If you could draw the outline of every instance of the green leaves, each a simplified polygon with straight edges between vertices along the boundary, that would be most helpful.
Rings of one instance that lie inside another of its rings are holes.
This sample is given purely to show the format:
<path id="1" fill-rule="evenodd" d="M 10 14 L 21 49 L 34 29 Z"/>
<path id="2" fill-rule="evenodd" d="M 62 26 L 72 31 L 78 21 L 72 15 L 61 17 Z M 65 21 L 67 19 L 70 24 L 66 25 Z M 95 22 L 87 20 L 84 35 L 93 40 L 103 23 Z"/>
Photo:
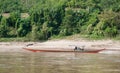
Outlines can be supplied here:
<path id="1" fill-rule="evenodd" d="M 107 27 L 105 30 L 104 34 L 109 37 L 116 37 L 116 36 L 118 32 L 115 26 L 113 28 Z"/>
<path id="2" fill-rule="evenodd" d="M 88 34 L 86 35 L 97 37 L 97 36 L 108 37 L 114 37 L 118 35 L 120 30 L 120 0 L 8 0 L 0 0 L 0 13 L 1 11 L 0 20 L 0 37 L 26 37 L 26 36 L 32 39 L 33 40 L 44 40 L 48 39 L 52 36 L 58 35 L 63 36 L 67 36 L 77 34 Z M 20 14 L 24 12 L 27 14 L 29 14 L 29 17 L 27 18 L 22 18 Z M 10 17 L 6 18 L 1 14 L 5 12 L 8 12 L 8 15 L 10 12 Z"/>
<path id="3" fill-rule="evenodd" d="M 0 37 L 7 37 L 7 36 L 8 28 L 7 30 L 8 26 L 7 23 L 6 18 L 2 18 L 0 24 Z"/>
<path id="4" fill-rule="evenodd" d="M 19 37 L 23 37 L 27 35 L 31 30 L 30 20 L 28 19 L 23 19 L 25 20 L 21 20 L 20 24 L 17 28 L 17 36 Z"/>
<path id="5" fill-rule="evenodd" d="M 0 0 L 0 8 L 1 6 L 0 10 L 0 14 L 1 12 L 5 13 L 9 13 L 15 11 L 21 11 L 21 7 L 20 0 L 8 0 L 10 1 L 6 0 Z"/>

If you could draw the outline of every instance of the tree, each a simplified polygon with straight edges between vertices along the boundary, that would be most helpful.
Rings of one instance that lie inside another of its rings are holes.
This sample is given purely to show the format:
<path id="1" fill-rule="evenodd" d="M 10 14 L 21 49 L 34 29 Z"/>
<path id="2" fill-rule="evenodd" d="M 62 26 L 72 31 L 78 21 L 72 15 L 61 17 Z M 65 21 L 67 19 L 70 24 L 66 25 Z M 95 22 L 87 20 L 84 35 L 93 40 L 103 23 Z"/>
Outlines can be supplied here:
<path id="1" fill-rule="evenodd" d="M 7 28 L 8 28 L 7 22 L 5 18 L 2 18 L 0 24 L 0 37 L 7 37 L 7 32 L 8 32 Z"/>
<path id="2" fill-rule="evenodd" d="M 0 8 L 1 6 L 0 12 L 7 13 L 8 13 L 15 11 L 19 11 L 17 10 L 21 11 L 21 7 L 20 0 L 8 0 L 10 1 L 6 0 L 0 0 L 1 4 L 0 2 Z"/>
<path id="3" fill-rule="evenodd" d="M 10 14 L 10 18 L 9 16 L 8 21 L 10 27 L 14 27 L 15 29 L 15 25 L 18 20 L 20 21 L 21 17 L 21 15 L 19 11 L 15 12 L 11 12 Z"/>
<path id="4" fill-rule="evenodd" d="M 63 35 L 64 33 L 64 36 L 71 35 L 73 32 L 73 27 L 75 26 L 74 23 L 74 15 L 73 17 L 74 13 L 71 9 L 69 10 L 67 10 L 65 14 L 65 16 L 63 22 L 61 26 L 61 29 L 60 34 Z"/>
<path id="5" fill-rule="evenodd" d="M 17 26 L 17 36 L 22 37 L 26 36 L 30 31 L 31 33 L 32 28 L 30 24 L 30 20 L 28 19 L 24 19 L 23 21 L 22 19 L 19 26 Z"/>

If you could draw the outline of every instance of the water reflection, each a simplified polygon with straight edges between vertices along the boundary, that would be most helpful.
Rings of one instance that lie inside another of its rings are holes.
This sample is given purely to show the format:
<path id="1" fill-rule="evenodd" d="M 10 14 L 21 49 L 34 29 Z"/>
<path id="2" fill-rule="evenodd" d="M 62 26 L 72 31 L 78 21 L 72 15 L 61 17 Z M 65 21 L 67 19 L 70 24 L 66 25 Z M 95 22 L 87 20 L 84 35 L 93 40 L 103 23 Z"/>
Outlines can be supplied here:
<path id="1" fill-rule="evenodd" d="M 120 57 L 119 55 L 101 54 L 88 54 L 72 53 L 0 53 L 0 73 L 120 73 Z"/>

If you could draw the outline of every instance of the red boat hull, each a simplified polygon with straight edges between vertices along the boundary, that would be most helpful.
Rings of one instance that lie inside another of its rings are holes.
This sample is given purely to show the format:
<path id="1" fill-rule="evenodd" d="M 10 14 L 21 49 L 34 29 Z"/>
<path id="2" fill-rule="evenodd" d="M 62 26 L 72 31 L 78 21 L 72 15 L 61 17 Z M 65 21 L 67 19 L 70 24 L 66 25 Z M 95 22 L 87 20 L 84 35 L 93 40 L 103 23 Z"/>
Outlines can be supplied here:
<path id="1" fill-rule="evenodd" d="M 82 50 L 78 51 L 70 50 L 51 50 L 45 49 L 47 50 L 39 49 L 35 49 L 27 48 L 23 48 L 23 49 L 34 52 L 71 52 L 84 53 L 97 53 L 106 49 L 93 50 Z"/>

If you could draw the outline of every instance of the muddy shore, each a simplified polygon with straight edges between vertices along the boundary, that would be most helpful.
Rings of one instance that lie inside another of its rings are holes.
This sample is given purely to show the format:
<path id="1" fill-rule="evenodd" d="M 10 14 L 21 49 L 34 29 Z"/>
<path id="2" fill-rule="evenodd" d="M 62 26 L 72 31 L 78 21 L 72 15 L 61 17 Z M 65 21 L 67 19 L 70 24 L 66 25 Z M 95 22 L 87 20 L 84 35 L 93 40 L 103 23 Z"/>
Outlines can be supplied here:
<path id="1" fill-rule="evenodd" d="M 102 48 L 108 49 L 117 50 L 115 49 L 120 50 L 120 41 L 105 40 L 90 41 L 82 40 L 76 40 L 78 41 L 72 40 L 49 40 L 51 41 L 41 42 L 0 42 L 0 52 L 28 52 L 22 48 L 28 47 L 31 48 L 38 49 L 45 48 L 43 49 L 47 48 L 52 49 L 52 48 L 57 49 L 73 49 L 75 45 L 76 46 L 85 46 L 85 50 L 86 48 L 89 49 L 104 49 Z M 31 44 L 28 46 L 26 45 Z"/>

